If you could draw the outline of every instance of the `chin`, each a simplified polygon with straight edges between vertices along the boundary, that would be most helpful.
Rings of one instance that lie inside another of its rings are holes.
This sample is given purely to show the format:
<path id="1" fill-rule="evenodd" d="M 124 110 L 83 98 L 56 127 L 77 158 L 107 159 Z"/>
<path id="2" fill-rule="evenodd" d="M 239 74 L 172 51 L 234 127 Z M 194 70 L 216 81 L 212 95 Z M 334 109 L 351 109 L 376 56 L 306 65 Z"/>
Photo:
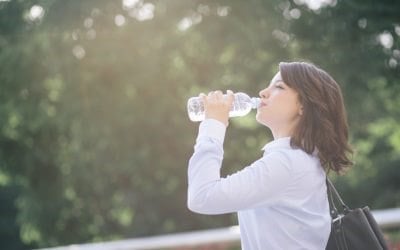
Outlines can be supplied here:
<path id="1" fill-rule="evenodd" d="M 265 127 L 269 127 L 268 124 L 268 122 L 264 120 L 258 112 L 256 116 L 256 121 L 262 125 L 267 126 Z"/>

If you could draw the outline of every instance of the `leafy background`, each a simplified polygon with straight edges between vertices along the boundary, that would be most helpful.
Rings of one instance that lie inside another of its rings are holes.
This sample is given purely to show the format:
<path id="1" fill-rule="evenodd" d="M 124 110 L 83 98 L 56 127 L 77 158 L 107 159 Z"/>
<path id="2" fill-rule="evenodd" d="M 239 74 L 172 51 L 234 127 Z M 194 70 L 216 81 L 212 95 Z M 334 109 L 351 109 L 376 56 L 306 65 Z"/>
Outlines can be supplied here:
<path id="1" fill-rule="evenodd" d="M 242 91 L 254 96 L 265 86 L 276 72 L 280 61 L 306 60 L 314 62 L 331 73 L 343 88 L 351 129 L 351 142 L 356 150 L 354 168 L 342 177 L 333 177 L 350 206 L 368 205 L 373 209 L 400 207 L 400 108 L 400 26 L 400 1 L 323 0 L 317 1 L 295 0 L 208 1 L 204 0 L 129 0 L 117 1 L 95 0 L 0 0 L 0 240 L 5 249 L 21 249 L 127 238 L 227 226 L 237 223 L 234 215 L 203 216 L 190 213 L 186 207 L 186 166 L 192 151 L 198 125 L 188 120 L 185 108 L 188 97 L 215 89 Z M 246 117 L 232 120 L 225 144 L 224 175 L 248 165 L 261 154 L 260 148 L 272 138 L 269 131 L 254 122 L 254 113 Z"/>

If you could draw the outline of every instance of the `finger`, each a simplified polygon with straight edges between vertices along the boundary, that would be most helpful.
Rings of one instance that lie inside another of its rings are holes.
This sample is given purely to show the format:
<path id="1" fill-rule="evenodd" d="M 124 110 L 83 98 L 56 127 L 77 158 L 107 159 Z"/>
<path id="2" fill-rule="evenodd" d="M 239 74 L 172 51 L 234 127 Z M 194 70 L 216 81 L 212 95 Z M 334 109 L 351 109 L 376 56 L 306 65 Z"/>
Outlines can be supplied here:
<path id="1" fill-rule="evenodd" d="M 210 92 L 209 92 L 207 96 L 208 98 L 209 99 L 214 98 L 215 94 L 213 93 L 216 91 L 212 91 Z"/>
<path id="2" fill-rule="evenodd" d="M 223 99 L 223 95 L 222 91 L 218 90 L 214 92 L 214 97 L 218 100 L 219 100 Z"/>
<path id="3" fill-rule="evenodd" d="M 233 102 L 234 98 L 234 94 L 233 91 L 229 90 L 228 89 L 226 93 L 227 93 L 226 97 L 227 95 L 227 99 L 229 102 Z"/>
<path id="4" fill-rule="evenodd" d="M 199 96 L 199 98 L 201 98 L 204 104 L 207 100 L 207 96 L 203 93 L 200 93 Z"/>

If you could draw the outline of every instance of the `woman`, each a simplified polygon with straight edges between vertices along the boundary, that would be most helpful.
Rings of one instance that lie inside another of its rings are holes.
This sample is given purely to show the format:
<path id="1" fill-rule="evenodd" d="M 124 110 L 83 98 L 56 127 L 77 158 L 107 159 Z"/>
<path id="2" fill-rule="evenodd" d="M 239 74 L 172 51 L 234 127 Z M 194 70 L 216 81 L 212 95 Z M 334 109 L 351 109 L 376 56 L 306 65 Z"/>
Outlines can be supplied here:
<path id="1" fill-rule="evenodd" d="M 325 249 L 330 232 L 330 218 L 326 184 L 326 171 L 332 170 L 338 172 L 352 165 L 348 155 L 351 151 L 348 141 L 348 128 L 343 100 L 340 88 L 330 75 L 308 62 L 279 63 L 279 71 L 271 81 L 268 87 L 260 91 L 261 102 L 256 118 L 259 123 L 268 127 L 271 131 L 274 139 L 263 148 L 265 154 L 251 165 L 236 173 L 225 178 L 220 178 L 220 170 L 223 158 L 223 145 L 226 128 L 228 124 L 228 113 L 233 101 L 233 93 L 229 90 L 225 98 L 220 90 L 207 95 L 201 94 L 205 104 L 205 119 L 200 125 L 194 153 L 189 162 L 188 175 L 188 208 L 195 212 L 205 214 L 220 214 L 237 212 L 241 233 L 241 242 L 243 250 L 257 250 L 276 249 L 293 250 L 297 249 L 318 250 Z"/>

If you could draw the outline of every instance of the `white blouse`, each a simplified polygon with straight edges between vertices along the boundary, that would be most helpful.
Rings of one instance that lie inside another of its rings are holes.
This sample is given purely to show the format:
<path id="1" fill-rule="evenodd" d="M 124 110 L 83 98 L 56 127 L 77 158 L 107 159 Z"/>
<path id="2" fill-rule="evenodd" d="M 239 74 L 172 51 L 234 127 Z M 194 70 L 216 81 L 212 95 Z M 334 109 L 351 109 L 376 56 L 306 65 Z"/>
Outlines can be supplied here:
<path id="1" fill-rule="evenodd" d="M 242 250 L 267 250 L 274 249 L 295 250 L 299 249 L 316 250 L 325 249 L 330 232 L 331 220 L 325 180 L 326 176 L 317 156 L 308 154 L 300 149 L 295 149 L 290 146 L 290 138 L 281 138 L 268 143 L 264 148 L 264 156 L 238 172 L 221 179 L 220 173 L 223 157 L 223 145 L 226 128 L 224 124 L 216 120 L 206 119 L 200 125 L 193 156 L 189 160 L 188 175 L 188 208 L 195 212 L 203 214 L 220 214 L 237 212 L 241 234 Z"/>

